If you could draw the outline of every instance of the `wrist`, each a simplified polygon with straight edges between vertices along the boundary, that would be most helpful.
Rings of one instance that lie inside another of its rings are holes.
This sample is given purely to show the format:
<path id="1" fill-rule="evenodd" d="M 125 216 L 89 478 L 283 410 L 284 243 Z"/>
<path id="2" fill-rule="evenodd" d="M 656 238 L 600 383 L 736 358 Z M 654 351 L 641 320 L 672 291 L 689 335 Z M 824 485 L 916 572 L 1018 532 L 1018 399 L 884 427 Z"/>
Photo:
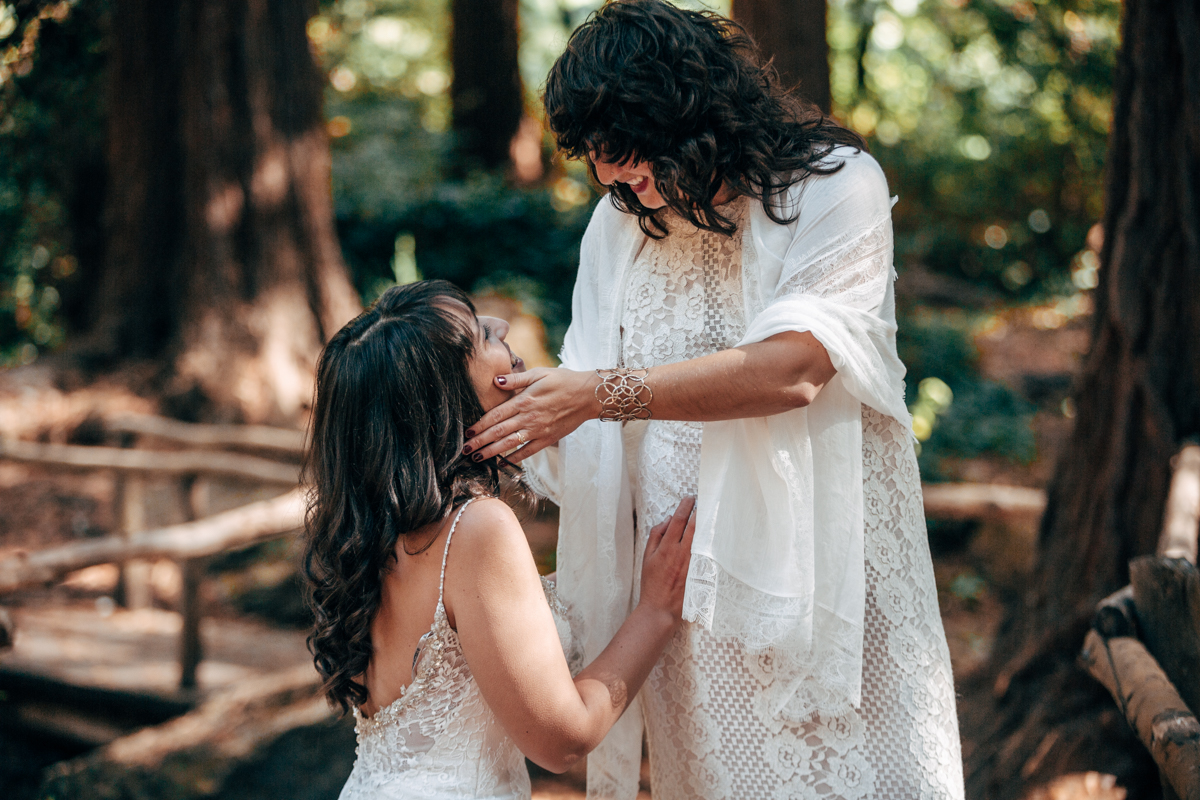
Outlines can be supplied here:
<path id="1" fill-rule="evenodd" d="M 584 420 L 592 420 L 599 419 L 602 411 L 602 405 L 597 396 L 597 388 L 601 382 L 600 376 L 594 371 L 581 371 L 576 374 L 579 376 L 580 386 L 578 397 L 580 402 L 579 411 Z"/>
<path id="2" fill-rule="evenodd" d="M 682 622 L 682 617 L 677 611 L 660 606 L 645 600 L 640 600 L 632 614 L 641 617 L 645 625 L 665 635 L 673 634 Z"/>
<path id="3" fill-rule="evenodd" d="M 653 390 L 645 381 L 651 372 L 647 369 L 616 368 L 595 370 L 599 381 L 595 386 L 594 392 L 600 407 L 599 418 L 606 421 L 621 422 L 632 420 L 648 420 L 654 418 L 650 405 L 654 399 Z"/>

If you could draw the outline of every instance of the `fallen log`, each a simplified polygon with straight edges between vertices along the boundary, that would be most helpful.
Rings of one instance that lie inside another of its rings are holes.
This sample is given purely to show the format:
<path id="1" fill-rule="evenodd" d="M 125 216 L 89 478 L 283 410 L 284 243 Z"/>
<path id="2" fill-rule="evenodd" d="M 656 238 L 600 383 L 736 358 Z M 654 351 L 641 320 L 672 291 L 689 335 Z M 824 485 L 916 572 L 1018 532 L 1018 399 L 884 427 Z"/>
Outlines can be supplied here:
<path id="1" fill-rule="evenodd" d="M 199 447 L 238 448 L 274 451 L 293 456 L 303 456 L 305 445 L 305 434 L 298 430 L 258 425 L 225 425 L 189 423 L 152 415 L 126 415 L 105 420 L 105 428 L 111 432 L 153 436 L 182 444 Z"/>
<path id="2" fill-rule="evenodd" d="M 294 485 L 298 482 L 299 470 L 297 466 L 250 455 L 209 451 L 186 451 L 172 452 L 41 443 L 0 437 L 0 459 L 67 469 L 109 469 L 123 472 L 174 475 L 200 474 L 229 476 L 271 484 Z"/>
<path id="3" fill-rule="evenodd" d="M 1096 630 L 1089 630 L 1080 659 L 1087 671 L 1108 690 L 1132 727 L 1159 767 L 1162 775 L 1182 800 L 1200 800 L 1200 725 L 1158 663 L 1141 642 L 1129 637 L 1116 637 L 1105 640 Z"/>
<path id="4" fill-rule="evenodd" d="M 298 488 L 276 498 L 251 504 L 196 521 L 150 530 L 127 537 L 113 537 L 72 543 L 62 546 L 0 558 L 0 594 L 55 581 L 72 571 L 99 564 L 120 562 L 136 558 L 167 558 L 182 560 L 208 556 L 281 536 L 303 527 L 305 500 L 303 490 Z"/>
<path id="5" fill-rule="evenodd" d="M 923 486 L 924 505 L 927 518 L 952 520 L 1029 519 L 1036 520 L 1043 514 L 1046 504 L 1046 493 L 1042 490 L 1016 486 L 989 484 L 958 483 L 954 484 L 927 484 Z"/>

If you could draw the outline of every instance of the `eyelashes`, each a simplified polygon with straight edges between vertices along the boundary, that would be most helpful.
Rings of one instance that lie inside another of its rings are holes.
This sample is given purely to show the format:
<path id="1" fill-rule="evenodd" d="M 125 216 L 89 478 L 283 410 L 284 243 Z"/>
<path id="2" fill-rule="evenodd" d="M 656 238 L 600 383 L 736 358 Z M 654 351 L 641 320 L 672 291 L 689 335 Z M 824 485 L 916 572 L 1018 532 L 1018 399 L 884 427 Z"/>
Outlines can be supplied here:
<path id="1" fill-rule="evenodd" d="M 482 327 L 484 335 L 485 340 L 490 339 L 492 334 L 491 328 L 487 324 L 483 324 Z"/>

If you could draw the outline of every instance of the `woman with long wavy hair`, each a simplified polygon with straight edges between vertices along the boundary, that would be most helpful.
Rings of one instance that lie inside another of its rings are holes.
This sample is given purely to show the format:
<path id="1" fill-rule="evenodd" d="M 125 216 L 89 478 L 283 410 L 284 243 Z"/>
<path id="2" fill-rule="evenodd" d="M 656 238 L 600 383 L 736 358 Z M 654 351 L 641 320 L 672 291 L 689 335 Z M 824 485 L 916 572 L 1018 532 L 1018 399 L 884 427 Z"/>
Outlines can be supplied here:
<path id="1" fill-rule="evenodd" d="M 464 426 L 505 398 L 492 379 L 524 368 L 504 342 L 508 327 L 503 320 L 476 316 L 467 296 L 447 282 L 427 281 L 391 289 L 332 338 L 320 358 L 306 474 L 311 490 L 304 569 L 315 624 L 309 642 L 329 700 L 355 716 L 359 752 L 342 800 L 398 800 L 402 798 L 528 800 L 531 791 L 524 756 L 552 771 L 564 771 L 597 744 L 626 707 L 679 624 L 692 531 L 690 497 L 655 529 L 641 578 L 648 590 L 606 650 L 580 672 L 567 614 L 549 583 L 539 579 L 527 541 L 513 512 L 499 497 L 504 459 L 471 460 L 462 456 Z"/>
<path id="2" fill-rule="evenodd" d="M 953 684 L 925 532 L 920 485 L 895 335 L 890 205 L 886 178 L 859 138 L 779 86 L 740 27 L 715 13 L 684 10 L 661 0 L 611 0 L 575 32 L 548 77 L 544 95 L 547 120 L 565 156 L 586 159 L 596 180 L 607 188 L 583 237 L 580 268 L 560 368 L 497 376 L 497 387 L 520 393 L 486 414 L 469 431 L 468 451 L 482 460 L 517 445 L 532 486 L 561 505 L 558 563 L 559 587 L 585 616 L 585 654 L 600 652 L 646 584 L 636 574 L 652 522 L 685 495 L 697 495 L 697 526 L 681 627 L 639 697 L 642 712 L 626 714 L 589 760 L 589 796 L 633 800 L 644 719 L 654 800 L 709 798 L 961 798 L 963 789 Z"/>

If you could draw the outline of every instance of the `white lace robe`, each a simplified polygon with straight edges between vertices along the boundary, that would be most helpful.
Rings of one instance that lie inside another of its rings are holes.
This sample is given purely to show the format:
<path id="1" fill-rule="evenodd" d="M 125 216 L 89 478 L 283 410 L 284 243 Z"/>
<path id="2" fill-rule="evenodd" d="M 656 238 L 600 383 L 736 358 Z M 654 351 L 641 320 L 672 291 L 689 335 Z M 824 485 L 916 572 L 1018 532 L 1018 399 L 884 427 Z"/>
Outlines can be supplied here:
<path id="1" fill-rule="evenodd" d="M 530 483 L 562 505 L 558 569 L 561 589 L 586 620 L 585 652 L 594 658 L 631 607 L 645 534 L 685 495 L 699 492 L 698 528 L 684 611 L 691 624 L 673 642 L 643 691 L 655 798 L 961 798 L 962 780 L 951 676 L 925 537 L 919 483 L 903 400 L 903 368 L 894 354 L 890 206 L 883 174 L 870 156 L 839 149 L 846 166 L 835 175 L 808 178 L 789 192 L 785 212 L 800 214 L 791 225 L 777 225 L 753 199 L 736 201 L 741 231 L 732 240 L 675 223 L 668 239 L 654 242 L 641 235 L 634 220 L 602 201 L 588 229 L 563 360 L 568 367 L 649 366 L 695 357 L 788 330 L 810 330 L 827 349 L 839 374 L 808 408 L 770 417 L 714 423 L 587 424 L 546 455 L 529 462 Z M 589 760 L 589 797 L 631 798 L 635 794 L 642 720 L 629 712 Z"/>

